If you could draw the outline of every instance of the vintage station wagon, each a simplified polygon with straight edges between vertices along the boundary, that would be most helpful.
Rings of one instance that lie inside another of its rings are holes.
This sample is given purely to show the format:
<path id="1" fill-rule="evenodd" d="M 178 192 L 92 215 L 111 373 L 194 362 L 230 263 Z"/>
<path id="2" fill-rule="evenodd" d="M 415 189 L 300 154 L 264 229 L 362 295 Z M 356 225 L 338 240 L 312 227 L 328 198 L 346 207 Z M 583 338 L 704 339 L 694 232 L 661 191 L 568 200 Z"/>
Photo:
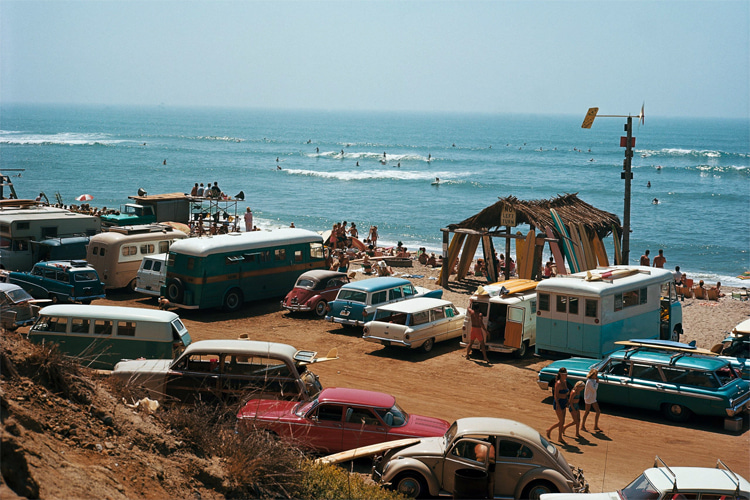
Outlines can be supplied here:
<path id="1" fill-rule="evenodd" d="M 36 299 L 50 299 L 53 303 L 64 302 L 80 302 L 86 304 L 97 298 L 105 298 L 104 285 L 100 280 L 97 271 L 84 260 L 73 260 L 69 261 L 45 261 L 36 263 L 30 272 L 8 272 L 8 282 L 21 286 Z"/>
<path id="2" fill-rule="evenodd" d="M 445 300 L 426 297 L 420 297 L 378 307 L 373 320 L 365 324 L 363 338 L 370 342 L 379 343 L 386 346 L 401 346 L 415 349 L 420 347 L 426 352 L 431 351 L 435 343 L 461 336 L 465 317 L 466 311 L 455 306 L 450 302 Z"/>
<path id="3" fill-rule="evenodd" d="M 750 406 L 750 383 L 742 378 L 728 360 L 715 357 L 648 348 L 633 348 L 616 351 L 602 360 L 586 358 L 574 358 L 556 361 L 540 370 L 538 382 L 539 387 L 546 391 L 560 368 L 565 367 L 568 372 L 567 382 L 571 385 L 580 380 L 585 381 L 590 369 L 596 368 L 599 373 L 597 400 L 601 402 L 662 411 L 667 418 L 676 421 L 685 421 L 693 414 L 732 417 L 741 413 Z"/>
<path id="4" fill-rule="evenodd" d="M 350 283 L 341 288 L 335 300 L 329 304 L 329 313 L 324 319 L 347 326 L 361 326 L 374 317 L 375 310 L 379 306 L 398 301 L 419 297 L 426 297 L 441 298 L 443 290 L 432 290 L 412 285 L 410 281 L 402 278 L 384 277 L 377 277 Z"/>
<path id="5" fill-rule="evenodd" d="M 36 303 L 35 299 L 19 286 L 13 284 L 0 282 L 0 327 L 10 330 L 14 330 L 21 326 L 25 326 L 33 323 L 37 318 L 40 308 Z"/>

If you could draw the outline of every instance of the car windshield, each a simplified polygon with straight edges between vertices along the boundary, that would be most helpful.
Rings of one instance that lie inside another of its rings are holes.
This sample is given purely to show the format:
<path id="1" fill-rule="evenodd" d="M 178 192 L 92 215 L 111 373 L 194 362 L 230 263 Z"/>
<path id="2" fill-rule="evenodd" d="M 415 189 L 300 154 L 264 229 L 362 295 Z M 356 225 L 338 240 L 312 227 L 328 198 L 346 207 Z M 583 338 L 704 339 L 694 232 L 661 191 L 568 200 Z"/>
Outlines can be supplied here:
<path id="1" fill-rule="evenodd" d="M 362 303 L 366 303 L 367 293 L 363 291 L 351 289 L 346 289 L 342 288 L 337 296 L 337 300 L 343 300 Z"/>
<path id="2" fill-rule="evenodd" d="M 451 443 L 455 436 L 457 432 L 457 422 L 454 422 L 449 428 L 446 432 L 444 436 L 444 441 L 443 445 L 446 450 L 447 448 L 450 442 Z"/>
<path id="3" fill-rule="evenodd" d="M 318 404 L 318 399 L 314 399 L 316 400 L 306 402 L 304 401 L 299 403 L 295 406 L 294 413 L 299 417 L 304 417 L 312 408 Z"/>
<path id="4" fill-rule="evenodd" d="M 551 455 L 556 458 L 558 454 L 558 450 L 557 449 L 553 444 L 548 441 L 540 434 L 541 435 L 539 435 L 542 447 L 546 449 L 550 454 Z"/>
<path id="5" fill-rule="evenodd" d="M 395 403 L 390 409 L 384 408 L 376 408 L 375 410 L 386 424 L 392 427 L 399 427 L 405 425 L 408 420 L 408 414 Z"/>
<path id="6" fill-rule="evenodd" d="M 18 303 L 27 300 L 34 299 L 31 295 L 22 288 L 11 290 L 6 293 L 8 297 L 12 303 Z"/>
<path id="7" fill-rule="evenodd" d="M 644 474 L 640 476 L 630 483 L 629 485 L 622 489 L 617 491 L 621 499 L 626 500 L 654 500 L 659 498 L 659 492 L 648 480 Z"/>

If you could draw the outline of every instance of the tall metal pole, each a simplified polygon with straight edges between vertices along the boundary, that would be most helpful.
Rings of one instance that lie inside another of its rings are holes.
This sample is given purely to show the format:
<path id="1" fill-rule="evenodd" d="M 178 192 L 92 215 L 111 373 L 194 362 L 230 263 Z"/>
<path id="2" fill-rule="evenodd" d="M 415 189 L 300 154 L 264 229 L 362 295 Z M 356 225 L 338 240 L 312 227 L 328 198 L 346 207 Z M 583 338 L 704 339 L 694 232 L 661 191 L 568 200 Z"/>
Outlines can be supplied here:
<path id="1" fill-rule="evenodd" d="M 631 181 L 633 177 L 631 169 L 631 160 L 633 156 L 632 143 L 632 117 L 628 116 L 625 127 L 626 137 L 626 143 L 625 158 L 621 178 L 625 180 L 624 199 L 623 229 L 622 242 L 622 258 L 625 265 L 629 264 L 629 255 L 630 217 L 631 191 Z"/>

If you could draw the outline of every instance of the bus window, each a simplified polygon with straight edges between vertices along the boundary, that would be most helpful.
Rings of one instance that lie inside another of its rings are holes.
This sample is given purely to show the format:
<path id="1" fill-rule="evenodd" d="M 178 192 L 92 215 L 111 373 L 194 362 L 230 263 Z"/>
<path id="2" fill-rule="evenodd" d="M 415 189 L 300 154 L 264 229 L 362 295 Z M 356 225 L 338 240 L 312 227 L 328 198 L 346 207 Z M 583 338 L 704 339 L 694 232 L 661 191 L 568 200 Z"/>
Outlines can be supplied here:
<path id="1" fill-rule="evenodd" d="M 232 264 L 236 264 L 245 260 L 245 257 L 240 255 L 234 255 L 230 256 L 226 256 L 225 259 L 225 264 L 228 265 Z"/>
<path id="2" fill-rule="evenodd" d="M 136 328 L 135 326 L 135 322 L 131 321 L 118 321 L 117 326 L 117 336 L 135 336 L 135 332 Z"/>
<path id="3" fill-rule="evenodd" d="M 155 245 L 153 244 L 142 244 L 140 248 L 140 253 L 144 255 L 149 254 L 153 254 L 155 249 Z"/>
<path id="4" fill-rule="evenodd" d="M 324 254 L 323 245 L 319 243 L 311 243 L 310 246 L 310 257 L 313 259 L 322 259 L 324 258 Z"/>
<path id="5" fill-rule="evenodd" d="M 567 309 L 566 305 L 567 297 L 565 296 L 558 295 L 556 298 L 556 312 L 562 313 L 566 313 Z"/>
<path id="6" fill-rule="evenodd" d="M 579 301 L 578 297 L 568 297 L 568 306 L 569 314 L 576 315 L 580 314 L 579 313 L 579 306 L 578 308 Z"/>
<path id="7" fill-rule="evenodd" d="M 71 323 L 71 333 L 89 333 L 89 320 L 85 319 L 77 318 L 72 318 Z"/>
<path id="8" fill-rule="evenodd" d="M 161 241 L 158 243 L 159 247 L 159 253 L 167 253 L 169 249 L 170 243 L 170 241 Z"/>
<path id="9" fill-rule="evenodd" d="M 614 311 L 621 311 L 623 307 L 623 294 L 615 294 L 614 297 Z"/>
<path id="10" fill-rule="evenodd" d="M 588 317 L 596 318 L 598 317 L 597 313 L 598 309 L 598 300 L 586 299 L 585 302 L 585 316 Z"/>
<path id="11" fill-rule="evenodd" d="M 282 261 L 286 259 L 286 249 L 282 248 L 280 249 L 276 249 L 274 252 L 276 261 Z"/>
<path id="12" fill-rule="evenodd" d="M 539 310 L 549 312 L 550 308 L 550 294 L 540 293 L 538 294 L 539 306 Z"/>
<path id="13" fill-rule="evenodd" d="M 647 292 L 647 288 L 642 288 L 639 290 L 640 298 L 640 304 L 646 304 L 648 295 Z"/>
<path id="14" fill-rule="evenodd" d="M 623 303 L 623 307 L 629 307 L 634 306 L 639 304 L 639 293 L 637 289 L 632 291 L 623 292 L 622 297 Z"/>
<path id="15" fill-rule="evenodd" d="M 98 246 L 94 246 L 92 252 L 93 255 L 98 255 L 98 251 L 99 247 Z"/>
<path id="16" fill-rule="evenodd" d="M 294 261 L 297 262 L 302 262 L 303 260 L 303 255 L 301 250 L 295 250 L 294 253 Z"/>
<path id="17" fill-rule="evenodd" d="M 110 335 L 112 332 L 112 325 L 111 321 L 107 320 L 95 320 L 94 327 L 94 334 L 105 335 Z"/>
<path id="18" fill-rule="evenodd" d="M 138 250 L 136 246 L 122 246 L 121 248 L 121 252 L 122 256 L 125 256 L 136 255 Z"/>

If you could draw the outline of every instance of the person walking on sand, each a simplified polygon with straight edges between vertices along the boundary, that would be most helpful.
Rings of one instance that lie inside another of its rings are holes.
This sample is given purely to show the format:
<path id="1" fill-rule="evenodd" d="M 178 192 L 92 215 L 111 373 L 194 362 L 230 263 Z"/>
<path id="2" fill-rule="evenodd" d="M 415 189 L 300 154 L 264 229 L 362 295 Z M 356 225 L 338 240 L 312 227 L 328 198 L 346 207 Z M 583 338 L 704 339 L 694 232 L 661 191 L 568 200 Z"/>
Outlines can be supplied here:
<path id="1" fill-rule="evenodd" d="M 663 254 L 663 249 L 659 249 L 657 257 L 654 258 L 653 263 L 653 267 L 659 268 L 663 268 L 667 261 Z"/>
<path id="2" fill-rule="evenodd" d="M 640 265 L 642 266 L 649 267 L 650 265 L 650 256 L 649 258 L 650 250 L 646 249 L 644 253 L 640 258 Z"/>
<path id="3" fill-rule="evenodd" d="M 487 354 L 485 342 L 485 334 L 488 334 L 486 327 L 484 323 L 482 313 L 469 307 L 466 311 L 470 314 L 471 326 L 469 338 L 465 355 L 466 359 L 470 359 L 470 355 L 475 341 L 479 341 L 479 347 L 482 353 L 485 362 L 490 363 Z"/>
<path id="4" fill-rule="evenodd" d="M 546 430 L 547 439 L 551 439 L 551 431 L 558 427 L 558 437 L 559 441 L 564 442 L 563 437 L 563 433 L 565 425 L 566 409 L 568 405 L 568 395 L 569 391 L 567 383 L 567 369 L 562 366 L 557 373 L 553 389 L 553 405 L 558 421 Z"/>
<path id="5" fill-rule="evenodd" d="M 599 406 L 596 398 L 598 386 L 598 373 L 597 369 L 591 369 L 588 374 L 584 390 L 584 402 L 586 407 L 584 415 L 581 422 L 581 431 L 587 431 L 585 424 L 591 408 L 593 407 L 595 411 L 595 423 L 594 430 L 599 431 L 601 430 L 598 425 L 600 414 Z"/>
<path id="6" fill-rule="evenodd" d="M 568 427 L 575 425 L 576 429 L 576 438 L 581 438 L 580 431 L 580 412 L 581 400 L 585 386 L 584 381 L 577 381 L 571 393 L 569 404 L 570 412 L 573 422 L 566 424 L 563 428 L 563 434 Z"/>

